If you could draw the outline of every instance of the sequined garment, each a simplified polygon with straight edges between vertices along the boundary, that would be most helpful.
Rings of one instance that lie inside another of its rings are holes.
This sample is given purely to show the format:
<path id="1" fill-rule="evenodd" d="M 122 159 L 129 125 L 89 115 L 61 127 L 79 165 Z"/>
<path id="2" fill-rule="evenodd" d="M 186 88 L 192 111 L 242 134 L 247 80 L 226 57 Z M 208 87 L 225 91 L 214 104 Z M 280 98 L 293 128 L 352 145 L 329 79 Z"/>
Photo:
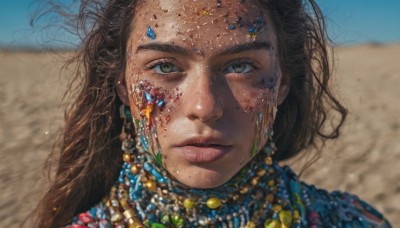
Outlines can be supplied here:
<path id="1" fill-rule="evenodd" d="M 185 215 L 176 210 L 177 216 L 169 216 L 167 221 L 159 221 L 154 215 L 148 216 L 139 214 L 156 209 L 150 207 L 160 206 L 153 199 L 148 202 L 140 201 L 146 206 L 136 207 L 136 212 L 143 223 L 143 227 L 194 227 L 198 226 L 229 227 L 344 227 L 392 227 L 389 223 L 382 215 L 369 205 L 354 195 L 336 191 L 331 193 L 306 184 L 298 181 L 297 177 L 288 166 L 280 167 L 275 164 L 271 164 L 276 174 L 275 180 L 279 181 L 279 190 L 274 190 L 283 201 L 287 200 L 283 207 L 266 203 L 263 207 L 256 208 L 256 203 L 251 203 L 244 208 L 240 207 L 242 205 L 236 205 L 239 211 L 238 213 L 234 212 L 230 215 L 222 216 L 217 215 L 219 210 L 222 211 L 221 206 L 215 209 L 216 213 L 210 214 L 214 209 L 209 209 L 207 217 L 210 219 L 207 224 L 199 224 L 198 221 L 189 221 Z M 96 227 L 128 227 L 119 223 L 112 223 L 112 216 L 115 212 L 107 201 L 110 195 L 86 212 L 80 214 L 73 219 L 73 223 L 66 227 L 73 228 Z M 259 215 L 257 221 L 254 221 L 254 213 L 261 208 L 269 217 Z M 270 180 L 265 187 L 267 193 L 268 191 Z M 212 220 L 212 216 L 218 216 L 221 218 Z M 128 174 L 121 172 L 120 181 L 123 176 Z M 136 227 L 132 223 L 129 227 Z M 246 215 L 241 217 L 240 212 Z M 251 181 L 249 177 L 245 181 Z M 285 215 L 285 211 L 291 212 Z M 123 168 L 127 168 L 125 163 Z M 241 185 L 246 185 L 246 183 L 241 183 Z M 132 191 L 133 186 L 129 187 Z M 161 214 L 166 212 L 159 211 Z M 267 194 L 262 197 L 268 197 Z M 171 202 L 167 200 L 166 203 Z"/>

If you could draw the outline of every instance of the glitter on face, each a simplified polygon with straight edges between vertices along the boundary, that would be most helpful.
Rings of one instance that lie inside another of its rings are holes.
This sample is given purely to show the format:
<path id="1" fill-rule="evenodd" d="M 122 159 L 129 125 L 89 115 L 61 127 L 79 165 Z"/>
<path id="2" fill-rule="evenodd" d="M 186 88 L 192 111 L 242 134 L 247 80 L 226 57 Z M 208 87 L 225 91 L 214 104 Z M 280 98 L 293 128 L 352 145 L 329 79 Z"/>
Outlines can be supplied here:
<path id="1" fill-rule="evenodd" d="M 256 38 L 258 32 L 260 32 L 262 28 L 265 23 L 263 19 L 260 17 L 259 17 L 254 20 L 253 24 L 250 25 L 248 29 L 249 34 L 251 38 Z"/>

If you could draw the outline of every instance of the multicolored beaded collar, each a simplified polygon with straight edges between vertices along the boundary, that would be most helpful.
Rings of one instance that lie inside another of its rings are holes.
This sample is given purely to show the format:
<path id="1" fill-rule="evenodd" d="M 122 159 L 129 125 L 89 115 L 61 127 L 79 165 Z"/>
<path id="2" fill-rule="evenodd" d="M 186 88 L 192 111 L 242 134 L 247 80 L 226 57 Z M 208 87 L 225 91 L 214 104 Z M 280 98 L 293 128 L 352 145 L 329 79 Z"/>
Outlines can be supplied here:
<path id="1" fill-rule="evenodd" d="M 156 160 L 141 148 L 140 143 L 135 146 L 133 140 L 128 139 L 123 142 L 123 155 L 124 163 L 117 183 L 111 190 L 110 195 L 89 211 L 76 216 L 70 228 L 97 227 L 150 227 L 154 228 L 163 227 L 264 227 L 268 228 L 281 227 L 391 227 L 389 223 L 373 208 L 353 195 L 337 192 L 330 193 L 299 182 L 295 174 L 287 167 L 282 168 L 272 161 L 273 144 L 262 151 L 234 177 L 220 188 L 203 190 L 186 188 L 169 177 L 165 170 L 159 166 Z"/>
<path id="2" fill-rule="evenodd" d="M 267 147 L 234 177 L 220 188 L 206 190 L 186 188 L 178 182 L 171 179 L 166 171 L 158 165 L 154 158 L 142 149 L 140 142 L 135 146 L 133 140 L 126 139 L 123 144 L 123 156 L 124 162 L 117 185 L 112 190 L 107 203 L 110 213 L 110 219 L 113 224 L 118 225 L 128 224 L 133 227 L 188 227 L 207 226 L 219 224 L 229 227 L 254 227 L 262 222 L 266 225 L 282 224 L 287 227 L 293 224 L 301 225 L 301 221 L 305 216 L 305 209 L 300 197 L 300 188 L 297 182 L 292 181 L 291 185 L 295 191 L 291 197 L 284 184 L 285 180 L 280 179 L 281 175 L 270 157 L 275 149 L 275 147 Z"/>

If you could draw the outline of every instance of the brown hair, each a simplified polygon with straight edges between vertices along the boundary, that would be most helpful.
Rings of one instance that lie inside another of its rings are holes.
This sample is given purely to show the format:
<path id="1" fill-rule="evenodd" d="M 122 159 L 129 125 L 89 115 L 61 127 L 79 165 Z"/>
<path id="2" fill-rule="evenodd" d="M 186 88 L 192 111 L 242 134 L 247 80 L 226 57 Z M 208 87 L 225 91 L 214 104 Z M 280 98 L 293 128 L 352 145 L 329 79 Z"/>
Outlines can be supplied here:
<path id="1" fill-rule="evenodd" d="M 74 215 L 86 210 L 101 199 L 109 190 L 116 180 L 121 164 L 121 151 L 118 137 L 121 126 L 119 118 L 118 107 L 121 103 L 117 98 L 115 84 L 118 79 L 123 78 L 125 70 L 127 40 L 135 10 L 136 1 L 116 0 L 81 0 L 79 11 L 75 16 L 65 12 L 59 4 L 51 3 L 51 10 L 44 13 L 55 11 L 75 24 L 78 32 L 83 37 L 82 45 L 70 63 L 74 62 L 78 64 L 76 75 L 67 92 L 72 93 L 76 92 L 72 85 L 78 84 L 79 91 L 73 103 L 68 107 L 65 118 L 65 126 L 46 164 L 50 171 L 52 161 L 56 161 L 56 172 L 49 189 L 36 208 L 36 225 L 40 227 L 60 227 L 69 223 Z M 339 130 L 346 116 L 346 110 L 331 93 L 329 85 L 331 72 L 327 49 L 327 39 L 323 17 L 319 8 L 313 0 L 259 0 L 260 6 L 268 10 L 278 38 L 278 53 L 282 70 L 290 79 L 290 91 L 286 99 L 280 106 L 274 126 L 276 144 L 279 149 L 275 159 L 282 160 L 292 157 L 311 145 L 315 146 L 317 137 L 322 140 L 339 137 Z M 328 114 L 332 110 L 339 113 L 340 118 L 329 132 L 325 132 Z"/>

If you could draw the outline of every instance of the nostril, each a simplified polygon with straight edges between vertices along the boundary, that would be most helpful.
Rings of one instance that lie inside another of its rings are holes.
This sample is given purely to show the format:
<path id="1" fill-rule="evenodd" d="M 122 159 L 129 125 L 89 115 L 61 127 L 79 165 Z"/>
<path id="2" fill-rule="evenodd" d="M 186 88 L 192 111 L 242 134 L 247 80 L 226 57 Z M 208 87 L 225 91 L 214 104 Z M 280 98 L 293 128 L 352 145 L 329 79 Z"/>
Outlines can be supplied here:
<path id="1" fill-rule="evenodd" d="M 192 114 L 191 116 L 190 114 L 188 118 L 191 120 L 196 120 L 198 117 L 197 116 Z"/>

